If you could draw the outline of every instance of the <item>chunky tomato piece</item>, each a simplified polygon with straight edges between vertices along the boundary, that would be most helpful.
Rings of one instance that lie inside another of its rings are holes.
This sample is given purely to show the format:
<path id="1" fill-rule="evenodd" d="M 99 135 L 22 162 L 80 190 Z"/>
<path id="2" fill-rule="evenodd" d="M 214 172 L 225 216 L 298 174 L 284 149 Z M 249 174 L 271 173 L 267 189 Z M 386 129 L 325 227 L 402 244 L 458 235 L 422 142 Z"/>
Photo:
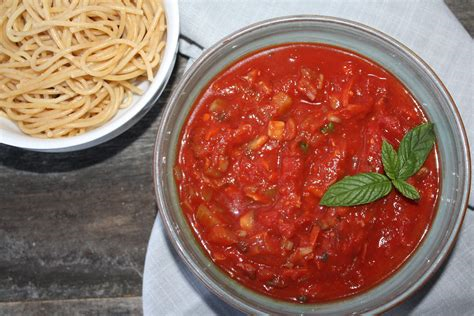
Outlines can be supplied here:
<path id="1" fill-rule="evenodd" d="M 388 277 L 403 264 L 421 241 L 433 218 L 437 201 L 439 173 L 435 150 L 430 154 L 424 166 L 408 181 L 418 189 L 422 197 L 418 202 L 410 201 L 394 191 L 384 198 L 370 204 L 353 207 L 325 207 L 318 204 L 328 187 L 345 176 L 363 172 L 383 172 L 381 157 L 382 141 L 387 140 L 397 148 L 404 134 L 427 119 L 412 96 L 396 78 L 379 66 L 354 53 L 333 47 L 300 43 L 272 47 L 249 55 L 231 65 L 212 80 L 198 98 L 181 134 L 175 171 L 181 206 L 203 248 L 220 268 L 249 288 L 276 298 L 301 303 L 330 301 L 356 294 L 369 289 Z"/>

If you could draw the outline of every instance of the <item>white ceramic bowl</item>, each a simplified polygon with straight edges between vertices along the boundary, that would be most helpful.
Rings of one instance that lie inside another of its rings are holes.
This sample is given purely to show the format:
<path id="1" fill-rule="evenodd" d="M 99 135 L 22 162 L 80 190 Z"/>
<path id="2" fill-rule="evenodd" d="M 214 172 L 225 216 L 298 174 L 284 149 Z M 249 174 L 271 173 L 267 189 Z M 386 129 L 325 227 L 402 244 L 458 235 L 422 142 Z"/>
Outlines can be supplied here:
<path id="1" fill-rule="evenodd" d="M 117 136 L 125 131 L 141 119 L 156 102 L 164 89 L 169 79 L 175 63 L 178 46 L 179 26 L 178 1 L 174 0 L 163 0 L 167 23 L 166 45 L 162 62 L 156 75 L 151 83 L 147 82 L 143 82 L 140 86 L 145 92 L 140 96 L 134 96 L 133 102 L 129 107 L 122 109 L 107 123 L 97 128 L 78 136 L 54 139 L 42 139 L 33 137 L 23 133 L 14 122 L 4 117 L 0 117 L 0 143 L 30 150 L 48 152 L 63 152 L 79 150 L 91 147 L 100 144 Z"/>

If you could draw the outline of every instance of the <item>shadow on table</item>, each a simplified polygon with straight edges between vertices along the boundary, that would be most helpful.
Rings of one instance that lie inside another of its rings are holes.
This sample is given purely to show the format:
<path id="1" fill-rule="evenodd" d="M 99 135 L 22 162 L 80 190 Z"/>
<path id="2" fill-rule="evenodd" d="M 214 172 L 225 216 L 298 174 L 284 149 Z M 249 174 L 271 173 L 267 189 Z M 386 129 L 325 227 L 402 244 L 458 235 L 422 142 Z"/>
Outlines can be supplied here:
<path id="1" fill-rule="evenodd" d="M 145 133 L 157 119 L 165 105 L 172 91 L 172 87 L 176 79 L 177 75 L 172 75 L 165 89 L 157 102 L 151 108 L 147 114 L 125 132 L 111 140 L 91 148 L 77 151 L 62 153 L 46 153 L 30 151 L 18 148 L 0 144 L 0 163 L 7 167 L 19 170 L 39 173 L 58 172 L 66 172 L 81 169 L 101 162 L 111 158 L 118 154 L 133 143 Z M 176 63 L 173 73 L 176 73 L 177 67 Z"/>

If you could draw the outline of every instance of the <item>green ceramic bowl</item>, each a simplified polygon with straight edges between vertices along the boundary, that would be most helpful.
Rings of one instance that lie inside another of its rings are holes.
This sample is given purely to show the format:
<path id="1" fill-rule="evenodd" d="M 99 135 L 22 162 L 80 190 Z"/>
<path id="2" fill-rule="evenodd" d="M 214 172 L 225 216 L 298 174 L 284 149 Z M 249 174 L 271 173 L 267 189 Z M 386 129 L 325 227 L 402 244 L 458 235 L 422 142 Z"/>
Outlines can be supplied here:
<path id="1" fill-rule="evenodd" d="M 265 21 L 248 27 L 229 36 L 206 51 L 185 74 L 172 96 L 164 112 L 156 143 L 155 160 L 155 185 L 158 205 L 169 239 L 189 268 L 211 291 L 228 303 L 247 313 L 312 314 L 328 315 L 371 312 L 376 313 L 382 312 L 401 302 L 424 284 L 440 266 L 454 244 L 466 210 L 469 192 L 470 176 L 470 160 L 466 134 L 458 111 L 451 97 L 440 80 L 429 66 L 405 46 L 381 32 L 360 24 L 336 18 L 316 16 L 292 16 Z M 265 47 L 292 42 L 310 42 L 330 44 L 354 51 L 374 61 L 395 75 L 410 91 L 422 107 L 430 120 L 435 123 L 442 178 L 438 209 L 431 228 L 416 251 L 396 273 L 369 291 L 338 301 L 320 304 L 296 304 L 275 299 L 256 293 L 230 278 L 213 263 L 196 240 L 179 206 L 177 190 L 173 176 L 173 168 L 180 131 L 197 96 L 211 79 L 235 60 L 251 52 Z"/>

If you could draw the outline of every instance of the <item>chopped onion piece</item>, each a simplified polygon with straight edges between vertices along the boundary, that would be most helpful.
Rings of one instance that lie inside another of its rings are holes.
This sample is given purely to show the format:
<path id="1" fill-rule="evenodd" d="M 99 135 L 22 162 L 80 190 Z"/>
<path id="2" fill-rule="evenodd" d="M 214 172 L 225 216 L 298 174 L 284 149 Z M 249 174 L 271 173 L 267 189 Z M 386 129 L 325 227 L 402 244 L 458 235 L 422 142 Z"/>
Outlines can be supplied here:
<path id="1" fill-rule="evenodd" d="M 247 231 L 251 230 L 254 226 L 254 213 L 253 211 L 249 211 L 240 218 L 240 226 L 243 230 Z"/>
<path id="2" fill-rule="evenodd" d="M 287 112 L 290 108 L 292 104 L 292 98 L 287 94 L 283 92 L 279 92 L 273 96 L 272 100 L 272 104 L 276 107 L 277 115 L 281 115 Z"/>
<path id="3" fill-rule="evenodd" d="M 268 129 L 267 133 L 270 138 L 278 140 L 282 140 L 284 136 L 285 128 L 285 122 L 281 121 L 270 121 L 268 125 Z"/>
<path id="4" fill-rule="evenodd" d="M 251 150 L 256 150 L 262 147 L 268 140 L 268 136 L 264 135 L 262 135 L 253 140 L 249 143 L 248 148 Z"/>

